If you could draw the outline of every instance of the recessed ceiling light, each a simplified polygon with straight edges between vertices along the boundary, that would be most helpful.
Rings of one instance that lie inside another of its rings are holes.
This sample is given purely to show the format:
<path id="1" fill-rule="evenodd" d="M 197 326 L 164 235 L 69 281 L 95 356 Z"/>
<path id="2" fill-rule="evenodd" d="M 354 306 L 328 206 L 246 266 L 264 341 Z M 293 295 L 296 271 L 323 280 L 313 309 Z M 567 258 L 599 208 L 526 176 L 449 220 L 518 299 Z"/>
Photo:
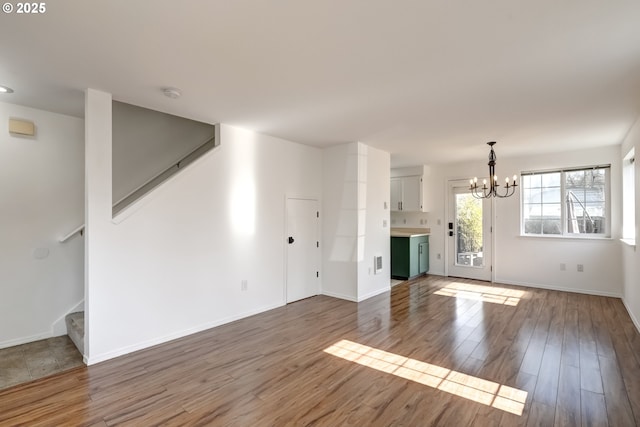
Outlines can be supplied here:
<path id="1" fill-rule="evenodd" d="M 164 88 L 163 91 L 164 95 L 170 98 L 175 99 L 179 98 L 181 96 L 181 92 L 179 89 L 170 87 L 168 88 Z"/>
<path id="2" fill-rule="evenodd" d="M 10 87 L 2 86 L 0 84 L 0 93 L 12 93 L 14 92 L 13 89 L 9 88 Z"/>

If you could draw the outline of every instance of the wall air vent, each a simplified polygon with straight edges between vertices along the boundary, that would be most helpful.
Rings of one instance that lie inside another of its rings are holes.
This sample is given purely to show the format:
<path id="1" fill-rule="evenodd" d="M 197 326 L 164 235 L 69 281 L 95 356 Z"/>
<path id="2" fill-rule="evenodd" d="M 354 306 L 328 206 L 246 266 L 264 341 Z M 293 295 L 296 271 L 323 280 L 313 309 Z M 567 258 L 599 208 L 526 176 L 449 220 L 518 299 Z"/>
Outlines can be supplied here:
<path id="1" fill-rule="evenodd" d="M 382 271 L 382 256 L 374 256 L 374 274 L 380 274 L 378 273 Z"/>

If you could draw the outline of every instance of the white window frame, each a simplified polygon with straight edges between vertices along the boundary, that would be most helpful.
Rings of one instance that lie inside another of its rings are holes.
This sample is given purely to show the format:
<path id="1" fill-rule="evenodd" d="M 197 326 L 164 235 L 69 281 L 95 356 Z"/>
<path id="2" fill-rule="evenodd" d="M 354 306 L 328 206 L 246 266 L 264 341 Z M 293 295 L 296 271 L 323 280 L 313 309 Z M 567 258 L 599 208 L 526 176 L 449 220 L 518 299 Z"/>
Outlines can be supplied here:
<path id="1" fill-rule="evenodd" d="M 584 239 L 599 240 L 611 238 L 611 164 L 596 165 L 576 167 L 558 168 L 544 170 L 522 171 L 520 174 L 520 235 L 524 237 L 559 239 Z M 564 202 L 566 195 L 566 182 L 565 173 L 570 172 L 585 171 L 591 169 L 607 169 L 605 177 L 605 220 L 604 225 L 605 229 L 603 233 L 568 233 L 567 218 L 566 205 Z M 560 173 L 560 189 L 561 195 L 560 199 L 561 211 L 561 234 L 525 233 L 524 208 L 525 203 L 524 192 L 524 176 L 531 175 L 545 174 L 546 173 Z"/>
<path id="2" fill-rule="evenodd" d="M 635 245 L 636 235 L 635 201 L 636 201 L 635 180 L 635 149 L 631 148 L 627 154 L 623 159 L 623 180 L 622 184 L 623 188 L 623 214 L 622 241 L 630 245 Z"/>

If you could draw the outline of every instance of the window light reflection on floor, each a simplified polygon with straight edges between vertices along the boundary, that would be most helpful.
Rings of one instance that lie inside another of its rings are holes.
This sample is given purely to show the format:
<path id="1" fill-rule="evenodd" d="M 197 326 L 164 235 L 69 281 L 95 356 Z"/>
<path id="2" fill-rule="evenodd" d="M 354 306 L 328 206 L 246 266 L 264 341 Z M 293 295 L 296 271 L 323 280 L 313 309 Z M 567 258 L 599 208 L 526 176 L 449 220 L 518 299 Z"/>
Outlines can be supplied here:
<path id="1" fill-rule="evenodd" d="M 485 302 L 507 305 L 512 306 L 516 306 L 525 293 L 525 291 L 511 289 L 493 286 L 478 285 L 454 282 L 433 293 L 436 295 L 447 296 L 458 298 L 477 300 Z"/>
<path id="2" fill-rule="evenodd" d="M 355 363 L 419 383 L 449 393 L 520 416 L 522 414 L 527 396 L 527 392 L 442 367 L 377 349 L 346 340 L 341 340 L 323 351 L 327 353 Z"/>

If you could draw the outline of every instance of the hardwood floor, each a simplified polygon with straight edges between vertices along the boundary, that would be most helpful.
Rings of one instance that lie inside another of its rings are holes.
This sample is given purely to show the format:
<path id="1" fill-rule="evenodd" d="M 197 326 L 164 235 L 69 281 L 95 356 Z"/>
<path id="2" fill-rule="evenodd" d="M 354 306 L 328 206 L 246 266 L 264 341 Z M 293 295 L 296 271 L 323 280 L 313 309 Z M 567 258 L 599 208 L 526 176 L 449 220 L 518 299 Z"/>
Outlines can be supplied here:
<path id="1" fill-rule="evenodd" d="M 640 424 L 640 336 L 619 299 L 429 276 L 393 287 L 392 291 L 358 304 L 322 296 L 315 297 L 175 341 L 86 368 L 80 368 L 0 392 L 0 426 L 214 425 L 219 426 L 572 426 L 634 426 Z"/>

